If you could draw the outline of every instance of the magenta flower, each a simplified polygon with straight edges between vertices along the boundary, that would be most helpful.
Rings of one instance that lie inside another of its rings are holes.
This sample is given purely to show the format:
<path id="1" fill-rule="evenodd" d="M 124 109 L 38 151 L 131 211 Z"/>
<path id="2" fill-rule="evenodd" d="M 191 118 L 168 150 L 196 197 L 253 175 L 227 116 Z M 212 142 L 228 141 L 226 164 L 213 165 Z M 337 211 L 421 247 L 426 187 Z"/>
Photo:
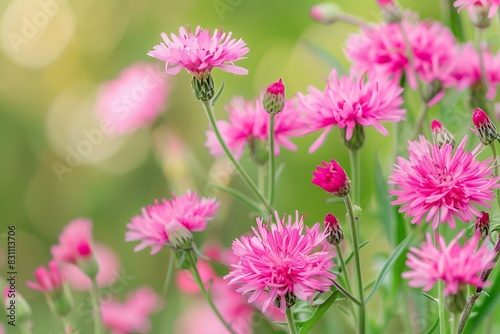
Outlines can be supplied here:
<path id="1" fill-rule="evenodd" d="M 491 207 L 489 202 L 495 198 L 494 189 L 499 188 L 498 181 L 500 177 L 494 177 L 491 165 L 493 161 L 491 158 L 481 161 L 476 160 L 480 150 L 480 144 L 471 152 L 465 151 L 467 137 L 466 135 L 453 154 L 452 144 L 445 143 L 440 147 L 436 144 L 432 145 L 421 135 L 419 141 L 409 141 L 409 160 L 399 157 L 392 173 L 389 177 L 389 184 L 397 185 L 400 189 L 390 190 L 391 194 L 398 198 L 390 203 L 396 205 L 402 205 L 399 211 L 403 212 L 412 217 L 411 223 L 419 225 L 424 218 L 426 222 L 432 222 L 432 228 L 436 229 L 440 223 L 448 223 L 451 228 L 455 228 L 455 217 L 467 223 L 473 221 L 480 212 L 475 205 Z"/>
<path id="2" fill-rule="evenodd" d="M 187 30 L 183 27 L 179 27 L 179 35 L 171 34 L 169 39 L 166 33 L 161 33 L 164 43 L 154 46 L 154 50 L 150 51 L 148 55 L 166 62 L 166 74 L 176 75 L 183 67 L 192 75 L 196 77 L 200 77 L 210 73 L 214 67 L 235 74 L 243 75 L 249 73 L 246 69 L 234 65 L 233 62 L 242 59 L 249 50 L 242 39 L 237 40 L 232 38 L 232 33 L 224 33 L 216 29 L 212 36 L 209 30 L 205 30 L 198 25 L 193 35 L 188 25 Z"/>
<path id="3" fill-rule="evenodd" d="M 258 98 L 253 101 L 246 101 L 241 97 L 235 97 L 230 102 L 226 108 L 229 114 L 229 121 L 219 120 L 217 123 L 223 138 L 231 151 L 237 158 L 241 157 L 245 146 L 253 140 L 267 141 L 269 130 L 269 115 L 265 110 L 262 103 L 262 99 Z M 294 106 L 294 101 L 288 99 L 285 103 L 283 111 L 275 115 L 275 154 L 279 155 L 281 146 L 294 151 L 296 147 L 289 138 L 303 135 L 307 126 L 305 120 Z M 222 155 L 223 151 L 215 135 L 212 130 L 207 130 L 207 140 L 205 144 L 209 148 L 212 155 L 217 157 Z"/>
<path id="4" fill-rule="evenodd" d="M 330 74 L 324 93 L 313 87 L 309 87 L 309 95 L 298 94 L 299 107 L 305 112 L 310 124 L 309 132 L 324 129 L 323 133 L 310 148 L 310 152 L 316 150 L 323 142 L 325 137 L 331 130 L 335 126 L 346 129 L 346 139 L 350 140 L 356 125 L 367 126 L 373 126 L 384 135 L 389 134 L 380 122 L 384 121 L 395 122 L 403 120 L 406 110 L 400 108 L 404 102 L 400 94 L 404 91 L 393 81 L 389 81 L 386 77 L 375 75 L 369 77 L 356 75 L 353 71 L 350 76 L 338 77 L 335 68 Z"/>
<path id="5" fill-rule="evenodd" d="M 228 285 L 237 284 L 241 285 L 236 291 L 243 294 L 251 293 L 248 302 L 253 303 L 263 292 L 268 294 L 262 310 L 266 311 L 271 303 L 277 303 L 282 313 L 294 304 L 294 298 L 312 301 L 315 291 L 328 291 L 336 276 L 328 270 L 334 265 L 332 261 L 333 254 L 327 251 L 326 235 L 320 229 L 320 224 L 316 223 L 312 228 L 304 227 L 304 217 L 296 213 L 294 221 L 291 216 L 280 218 L 276 212 L 274 218 L 278 224 L 264 224 L 262 218 L 257 218 L 257 228 L 252 228 L 254 236 L 243 236 L 233 242 L 233 252 L 239 259 L 238 263 L 232 265 L 233 269 L 224 279 L 230 279 Z M 314 251 L 317 246 L 321 246 L 321 250 Z"/>
<path id="6" fill-rule="evenodd" d="M 78 218 L 71 221 L 64 229 L 59 238 L 59 244 L 51 247 L 51 251 L 52 255 L 56 261 L 61 262 L 76 263 L 81 260 L 85 261 L 90 259 L 92 255 L 92 222 L 90 219 L 82 218 Z"/>
<path id="7" fill-rule="evenodd" d="M 148 287 L 141 287 L 128 297 L 126 301 L 122 303 L 114 300 L 103 302 L 101 306 L 102 319 L 104 326 L 114 334 L 145 333 L 149 333 L 151 329 L 151 323 L 148 317 L 153 313 L 158 311 L 161 306 L 161 301 L 159 296 Z"/>
<path id="8" fill-rule="evenodd" d="M 64 280 L 62 275 L 55 260 L 51 260 L 48 265 L 48 270 L 43 266 L 38 267 L 35 271 L 36 282 L 27 282 L 28 287 L 43 292 L 52 292 L 61 288 Z"/>
<path id="9" fill-rule="evenodd" d="M 494 16 L 497 11 L 499 6 L 500 6 L 500 0 L 457 0 L 453 3 L 454 7 L 459 7 L 458 11 L 460 12 L 462 9 L 466 8 L 470 8 L 474 6 L 480 6 L 489 7 L 488 18 L 491 18 L 490 19 Z"/>
<path id="10" fill-rule="evenodd" d="M 423 287 L 424 292 L 430 290 L 438 280 L 442 280 L 445 284 L 445 295 L 456 295 L 461 285 L 465 284 L 469 284 L 476 287 L 483 287 L 484 285 L 479 276 L 482 271 L 491 267 L 494 256 L 494 252 L 488 248 L 486 242 L 476 250 L 480 238 L 478 232 L 473 236 L 471 240 L 466 241 L 463 247 L 458 244 L 458 240 L 463 236 L 464 231 L 462 231 L 446 246 L 444 238 L 438 234 L 437 247 L 434 244 L 430 234 L 427 234 L 426 242 L 423 242 L 420 249 L 412 247 L 407 255 L 408 259 L 406 263 L 410 270 L 402 274 L 402 277 L 410 280 L 408 284 L 412 287 Z"/>
<path id="11" fill-rule="evenodd" d="M 147 247 L 151 247 L 151 254 L 157 253 L 165 244 L 169 243 L 169 236 L 167 230 L 171 230 L 170 226 L 178 224 L 190 231 L 200 231 L 205 229 L 208 221 L 212 220 L 219 203 L 213 198 L 198 197 L 196 192 L 192 192 L 188 190 L 185 194 L 179 197 L 174 197 L 169 200 L 164 199 L 160 202 L 156 201 L 154 205 L 148 206 L 142 209 L 142 214 L 135 216 L 127 226 L 128 230 L 125 236 L 125 241 L 141 241 L 133 250 L 139 251 Z"/>
<path id="12" fill-rule="evenodd" d="M 350 191 L 350 181 L 342 167 L 336 161 L 332 159 L 330 163 L 322 162 L 324 167 L 317 166 L 315 171 L 313 172 L 313 176 L 312 183 L 320 187 L 326 191 L 335 195 L 342 197 L 348 195 Z"/>
<path id="13" fill-rule="evenodd" d="M 97 103 L 97 113 L 102 122 L 107 124 L 111 133 L 117 134 L 130 133 L 135 131 L 139 128 L 150 125 L 165 108 L 167 97 L 171 89 L 171 85 L 167 80 L 165 75 L 159 72 L 151 65 L 144 63 L 136 63 L 123 70 L 118 77 L 106 83 L 101 87 Z"/>

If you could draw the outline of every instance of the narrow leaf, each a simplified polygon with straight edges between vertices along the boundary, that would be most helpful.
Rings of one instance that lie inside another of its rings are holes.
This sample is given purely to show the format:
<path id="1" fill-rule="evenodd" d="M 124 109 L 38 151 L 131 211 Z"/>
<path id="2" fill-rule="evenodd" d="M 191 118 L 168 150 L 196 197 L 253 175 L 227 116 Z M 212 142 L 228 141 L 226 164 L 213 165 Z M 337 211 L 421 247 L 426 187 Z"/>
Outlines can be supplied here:
<path id="1" fill-rule="evenodd" d="M 352 258 L 354 254 L 354 253 L 352 250 L 348 255 L 345 260 L 345 264 L 347 265 L 350 261 Z M 367 240 L 365 241 L 359 245 L 358 249 L 360 250 L 370 242 L 370 240 Z"/>
<path id="2" fill-rule="evenodd" d="M 339 290 L 335 291 L 326 299 L 324 303 L 317 307 L 315 311 L 311 317 L 304 322 L 302 327 L 299 332 L 299 334 L 305 334 L 309 332 L 310 330 L 316 323 L 320 318 L 330 307 L 335 301 L 341 292 L 337 291 Z"/>
<path id="3" fill-rule="evenodd" d="M 211 101 L 212 108 L 215 105 L 223 90 L 225 85 L 225 82 L 223 81 L 219 89 L 215 94 Z"/>

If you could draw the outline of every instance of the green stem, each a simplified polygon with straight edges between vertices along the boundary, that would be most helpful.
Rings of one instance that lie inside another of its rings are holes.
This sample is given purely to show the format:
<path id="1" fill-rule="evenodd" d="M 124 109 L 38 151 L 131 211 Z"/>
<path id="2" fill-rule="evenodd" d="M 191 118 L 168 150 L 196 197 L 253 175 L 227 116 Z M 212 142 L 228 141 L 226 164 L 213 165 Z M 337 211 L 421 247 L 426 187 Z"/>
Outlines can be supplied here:
<path id="1" fill-rule="evenodd" d="M 446 334 L 446 325 L 445 314 L 444 293 L 444 283 L 442 280 L 438 280 L 438 299 L 439 297 L 438 305 L 439 327 L 439 333 L 442 334 Z M 433 236 L 434 236 L 434 243 L 437 247 L 438 243 L 437 240 L 437 236 L 439 236 L 439 226 L 438 226 Z"/>
<path id="2" fill-rule="evenodd" d="M 95 276 L 91 280 L 91 289 L 90 294 L 91 292 L 92 303 L 94 322 L 94 334 L 99 334 L 103 333 L 102 326 L 101 313 L 99 297 L 98 293 L 98 289 Z"/>
<path id="3" fill-rule="evenodd" d="M 360 175 L 360 169 L 359 150 L 353 149 L 349 149 L 349 153 L 351 168 L 352 178 L 352 182 L 353 186 L 352 187 L 351 192 L 353 196 L 353 200 L 355 205 L 360 205 L 360 182 L 361 184 Z"/>
<path id="4" fill-rule="evenodd" d="M 172 253 L 171 251 L 171 257 L 170 255 L 168 267 L 165 280 L 164 283 L 163 290 L 163 294 L 166 295 L 168 289 L 169 283 L 170 283 L 174 267 L 174 261 L 175 263 L 173 251 Z"/>
<path id="5" fill-rule="evenodd" d="M 337 257 L 339 260 L 340 266 L 343 273 L 346 286 L 348 290 L 348 291 L 352 291 L 349 281 L 347 270 L 340 246 L 341 245 L 337 244 L 335 245 L 337 253 Z"/>
<path id="6" fill-rule="evenodd" d="M 484 54 L 482 46 L 483 33 L 483 29 L 480 29 L 476 28 L 475 38 L 476 46 L 476 50 L 478 54 L 479 60 L 480 70 L 481 76 L 481 80 L 485 88 L 487 88 L 487 78 L 486 74 L 484 58 Z"/>
<path id="7" fill-rule="evenodd" d="M 492 153 L 494 168 L 494 175 L 496 178 L 499 174 L 497 158 L 497 154 L 496 150 L 495 141 L 494 141 L 490 143 L 490 146 Z M 495 190 L 496 194 L 497 203 L 500 209 L 500 194 L 499 189 L 497 189 Z"/>
<path id="8" fill-rule="evenodd" d="M 270 122 L 268 138 L 269 148 L 269 169 L 268 178 L 269 176 L 268 185 L 269 189 L 268 198 L 270 206 L 273 206 L 274 202 L 275 182 L 275 156 L 274 145 L 275 115 L 270 113 Z"/>
<path id="9" fill-rule="evenodd" d="M 232 328 L 225 320 L 217 308 L 212 299 L 210 295 L 205 288 L 200 275 L 196 266 L 197 259 L 194 251 L 191 249 L 186 251 L 188 255 L 190 262 L 190 271 L 194 279 L 202 292 L 202 293 L 208 302 L 210 306 L 216 315 L 229 332 L 233 334 L 237 334 Z"/>
<path id="10" fill-rule="evenodd" d="M 352 244 L 354 255 L 356 272 L 358 289 L 358 298 L 361 303 L 359 307 L 359 333 L 362 334 L 365 332 L 365 316 L 364 295 L 361 268 L 359 250 L 359 245 L 357 227 L 355 222 L 353 210 L 353 206 L 349 195 L 344 197 L 343 197 L 346 207 L 348 215 L 351 232 Z"/>
<path id="11" fill-rule="evenodd" d="M 457 327 L 456 326 L 456 318 L 457 318 L 454 313 L 451 313 L 450 316 L 450 334 L 456 334 Z"/>
<path id="12" fill-rule="evenodd" d="M 417 139 L 417 137 L 420 133 L 422 129 L 424 121 L 426 117 L 428 109 L 429 109 L 426 103 L 424 102 L 423 102 L 420 110 L 417 116 L 414 127 L 414 132 L 413 130 L 411 137 L 410 135 L 410 139 Z"/>
<path id="13" fill-rule="evenodd" d="M 274 211 L 271 205 L 267 201 L 257 187 L 248 174 L 242 167 L 230 151 L 221 134 L 218 128 L 210 101 L 201 101 L 212 128 L 219 142 L 225 153 L 233 164 L 235 168 L 244 181 L 258 200 L 258 201 L 264 205 L 270 215 Z"/>
<path id="14" fill-rule="evenodd" d="M 336 281 L 332 281 L 333 284 L 337 289 L 339 291 L 348 299 L 352 301 L 359 306 L 362 306 L 362 303 L 353 296 L 345 289 L 338 283 Z"/>
<path id="15" fill-rule="evenodd" d="M 294 319 L 293 314 L 291 308 L 286 307 L 286 318 L 288 326 L 289 332 L 291 334 L 298 334 Z"/>

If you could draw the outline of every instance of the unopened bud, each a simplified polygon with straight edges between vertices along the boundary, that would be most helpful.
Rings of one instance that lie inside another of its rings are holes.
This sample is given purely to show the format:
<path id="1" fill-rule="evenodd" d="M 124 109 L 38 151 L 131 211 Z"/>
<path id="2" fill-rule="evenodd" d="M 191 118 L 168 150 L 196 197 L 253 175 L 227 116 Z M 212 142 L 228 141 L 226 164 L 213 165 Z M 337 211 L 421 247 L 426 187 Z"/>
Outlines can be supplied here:
<path id="1" fill-rule="evenodd" d="M 431 124 L 432 135 L 434 144 L 436 144 L 440 147 L 441 147 L 445 144 L 451 144 L 453 148 L 455 144 L 455 140 L 453 134 L 446 129 L 439 121 L 435 120 L 433 120 Z"/>
<path id="2" fill-rule="evenodd" d="M 497 131 L 496 127 L 491 121 L 488 115 L 480 108 L 475 108 L 473 112 L 472 120 L 477 130 L 479 138 L 484 145 L 488 145 L 498 138 L 500 137 Z"/>
<path id="3" fill-rule="evenodd" d="M 467 286 L 461 283 L 456 294 L 449 294 L 444 296 L 445 307 L 448 312 L 452 313 L 457 314 L 461 313 L 464 309 L 466 304 L 467 304 Z"/>
<path id="4" fill-rule="evenodd" d="M 282 82 L 282 79 L 278 79 L 280 80 L 268 86 L 264 95 L 263 100 L 263 106 L 266 111 L 271 114 L 277 114 L 283 110 L 285 102 L 285 87 Z"/>
<path id="5" fill-rule="evenodd" d="M 335 23 L 339 21 L 339 15 L 343 13 L 341 9 L 338 5 L 331 3 L 321 3 L 313 6 L 310 11 L 310 17 L 317 22 L 325 24 L 331 24 Z"/>
<path id="6" fill-rule="evenodd" d="M 267 141 L 263 141 L 259 139 L 254 137 L 250 137 L 248 143 L 250 151 L 250 155 L 253 162 L 258 165 L 265 165 L 267 162 L 269 158 L 269 154 L 267 148 Z"/>
<path id="7" fill-rule="evenodd" d="M 337 218 L 333 215 L 333 214 L 329 213 L 325 216 L 324 222 L 325 230 L 325 234 L 327 234 L 327 238 L 326 239 L 330 244 L 334 245 L 338 245 L 344 238 L 343 230 L 342 229 Z"/>
<path id="8" fill-rule="evenodd" d="M 330 163 L 322 162 L 323 167 L 317 166 L 315 171 L 313 172 L 313 176 L 312 183 L 319 186 L 326 191 L 335 195 L 339 197 L 343 197 L 347 196 L 350 192 L 351 187 L 350 182 L 345 172 L 340 165 L 336 161 L 332 159 Z"/>
<path id="9" fill-rule="evenodd" d="M 475 228 L 476 233 L 480 232 L 480 234 L 483 239 L 487 236 L 489 235 L 490 225 L 490 220 L 489 213 L 485 212 L 486 211 L 481 211 L 479 216 L 476 217 Z"/>
<path id="10" fill-rule="evenodd" d="M 394 23 L 401 22 L 402 18 L 402 11 L 399 5 L 394 2 L 396 1 L 392 0 L 376 0 L 381 9 L 383 18 L 385 22 L 390 23 Z"/>
<path id="11" fill-rule="evenodd" d="M 476 1 L 476 4 L 470 7 L 469 8 L 468 12 L 470 17 L 471 23 L 478 29 L 485 29 L 489 27 L 491 23 L 491 21 L 488 17 L 489 10 L 489 6 L 483 6 L 480 1 Z"/>

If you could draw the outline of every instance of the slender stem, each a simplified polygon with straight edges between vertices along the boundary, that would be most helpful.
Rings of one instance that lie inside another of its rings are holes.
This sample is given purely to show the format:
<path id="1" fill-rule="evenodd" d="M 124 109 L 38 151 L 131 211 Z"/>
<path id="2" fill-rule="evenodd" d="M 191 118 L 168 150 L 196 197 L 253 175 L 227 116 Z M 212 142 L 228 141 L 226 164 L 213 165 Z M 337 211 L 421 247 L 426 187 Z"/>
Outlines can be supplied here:
<path id="1" fill-rule="evenodd" d="M 200 275 L 196 266 L 196 255 L 192 249 L 186 251 L 188 255 L 190 262 L 190 271 L 197 284 L 214 312 L 219 319 L 229 332 L 233 334 L 237 334 L 232 328 L 225 320 L 217 308 L 212 299 L 210 295 L 205 288 Z"/>
<path id="2" fill-rule="evenodd" d="M 429 109 L 426 103 L 422 103 L 421 108 L 417 116 L 417 118 L 415 122 L 414 129 L 410 138 L 411 139 L 417 139 L 417 137 L 420 133 L 422 129 L 425 118 L 427 114 L 428 109 Z"/>
<path id="3" fill-rule="evenodd" d="M 484 58 L 484 54 L 482 46 L 483 33 L 483 29 L 480 29 L 476 28 L 475 38 L 476 46 L 476 50 L 478 54 L 479 60 L 480 70 L 481 76 L 481 80 L 485 88 L 487 88 L 487 79 L 485 65 Z"/>
<path id="4" fill-rule="evenodd" d="M 217 184 L 212 184 L 212 186 L 218 189 L 231 195 L 235 198 L 246 204 L 250 207 L 257 211 L 262 213 L 262 209 L 257 202 L 254 201 L 242 193 L 235 189 Z"/>
<path id="5" fill-rule="evenodd" d="M 474 305 L 477 299 L 479 298 L 480 294 L 478 293 L 473 293 L 469 298 L 465 308 L 460 318 L 457 332 L 458 334 L 462 333 L 465 328 L 466 325 L 472 311 Z"/>
<path id="6" fill-rule="evenodd" d="M 357 227 L 354 219 L 353 206 L 350 198 L 348 194 L 348 196 L 343 197 L 346 207 L 348 215 L 351 232 L 352 244 L 354 255 L 356 271 L 358 290 L 358 297 L 361 303 L 359 307 L 359 333 L 362 334 L 365 332 L 365 316 L 364 295 L 361 268 L 359 250 L 359 245 Z"/>
<path id="7" fill-rule="evenodd" d="M 349 281 L 349 279 L 346 266 L 345 263 L 339 243 L 335 245 L 337 253 L 337 257 L 339 260 L 341 269 L 343 273 L 346 286 L 349 291 L 352 291 Z"/>
<path id="8" fill-rule="evenodd" d="M 269 116 L 270 118 L 270 122 L 268 138 L 269 148 L 269 169 L 268 178 L 269 176 L 268 185 L 269 189 L 268 198 L 270 206 L 273 206 L 274 202 L 275 182 L 275 159 L 274 140 L 275 134 L 274 136 L 275 124 L 275 115 L 271 113 Z"/>
<path id="9" fill-rule="evenodd" d="M 442 334 L 446 334 L 445 312 L 444 295 L 444 283 L 442 280 L 438 280 L 438 299 L 439 297 L 438 305 L 439 327 L 439 333 Z M 437 247 L 438 243 L 437 238 L 439 235 L 439 224 L 434 234 L 434 243 Z"/>
<path id="10" fill-rule="evenodd" d="M 332 281 L 333 284 L 344 296 L 352 301 L 359 306 L 362 306 L 362 303 L 353 296 L 344 288 L 338 283 L 336 281 Z"/>
<path id="11" fill-rule="evenodd" d="M 359 28 L 366 26 L 367 22 L 361 18 L 360 17 L 344 13 L 337 15 L 337 20 L 343 22 L 356 26 L 361 27 Z"/>
<path id="12" fill-rule="evenodd" d="M 494 174 L 496 178 L 499 174 L 497 158 L 497 154 L 496 150 L 495 141 L 494 141 L 490 143 L 490 147 L 492 152 L 494 170 Z M 495 190 L 496 194 L 497 203 L 500 209 L 500 194 L 499 189 L 497 189 Z"/>
<path id="13" fill-rule="evenodd" d="M 98 289 L 95 276 L 91 280 L 91 289 L 90 294 L 91 292 L 92 303 L 94 322 L 94 334 L 99 334 L 103 333 L 102 326 L 101 313 L 99 297 L 98 293 Z"/>
<path id="14" fill-rule="evenodd" d="M 349 149 L 349 154 L 351 167 L 352 181 L 353 185 L 351 190 L 353 197 L 353 201 L 355 205 L 360 205 L 360 186 L 361 182 L 360 175 L 360 169 L 359 150 Z"/>
<path id="15" fill-rule="evenodd" d="M 163 294 L 166 295 L 168 289 L 169 283 L 170 283 L 174 267 L 174 261 L 175 263 L 173 251 L 172 253 L 171 251 L 171 257 L 170 255 L 168 267 L 165 280 L 164 283 L 163 290 Z"/>
<path id="16" fill-rule="evenodd" d="M 456 316 L 454 312 L 450 313 L 450 334 L 456 334 L 457 327 L 456 326 Z"/>
<path id="17" fill-rule="evenodd" d="M 291 334 L 297 334 L 297 327 L 296 327 L 293 315 L 291 308 L 286 307 L 286 318 L 288 326 L 289 332 Z"/>
<path id="18" fill-rule="evenodd" d="M 219 142 L 225 153 L 231 161 L 235 167 L 235 168 L 244 181 L 258 200 L 258 201 L 264 205 L 270 215 L 274 211 L 271 205 L 267 201 L 257 187 L 248 174 L 239 163 L 230 151 L 221 134 L 218 128 L 216 121 L 210 101 L 202 101 L 202 104 L 206 113 L 212 128 Z"/>
<path id="19" fill-rule="evenodd" d="M 260 192 L 263 193 L 265 192 L 265 166 L 263 165 L 259 165 L 258 168 L 258 180 L 257 185 Z"/>

